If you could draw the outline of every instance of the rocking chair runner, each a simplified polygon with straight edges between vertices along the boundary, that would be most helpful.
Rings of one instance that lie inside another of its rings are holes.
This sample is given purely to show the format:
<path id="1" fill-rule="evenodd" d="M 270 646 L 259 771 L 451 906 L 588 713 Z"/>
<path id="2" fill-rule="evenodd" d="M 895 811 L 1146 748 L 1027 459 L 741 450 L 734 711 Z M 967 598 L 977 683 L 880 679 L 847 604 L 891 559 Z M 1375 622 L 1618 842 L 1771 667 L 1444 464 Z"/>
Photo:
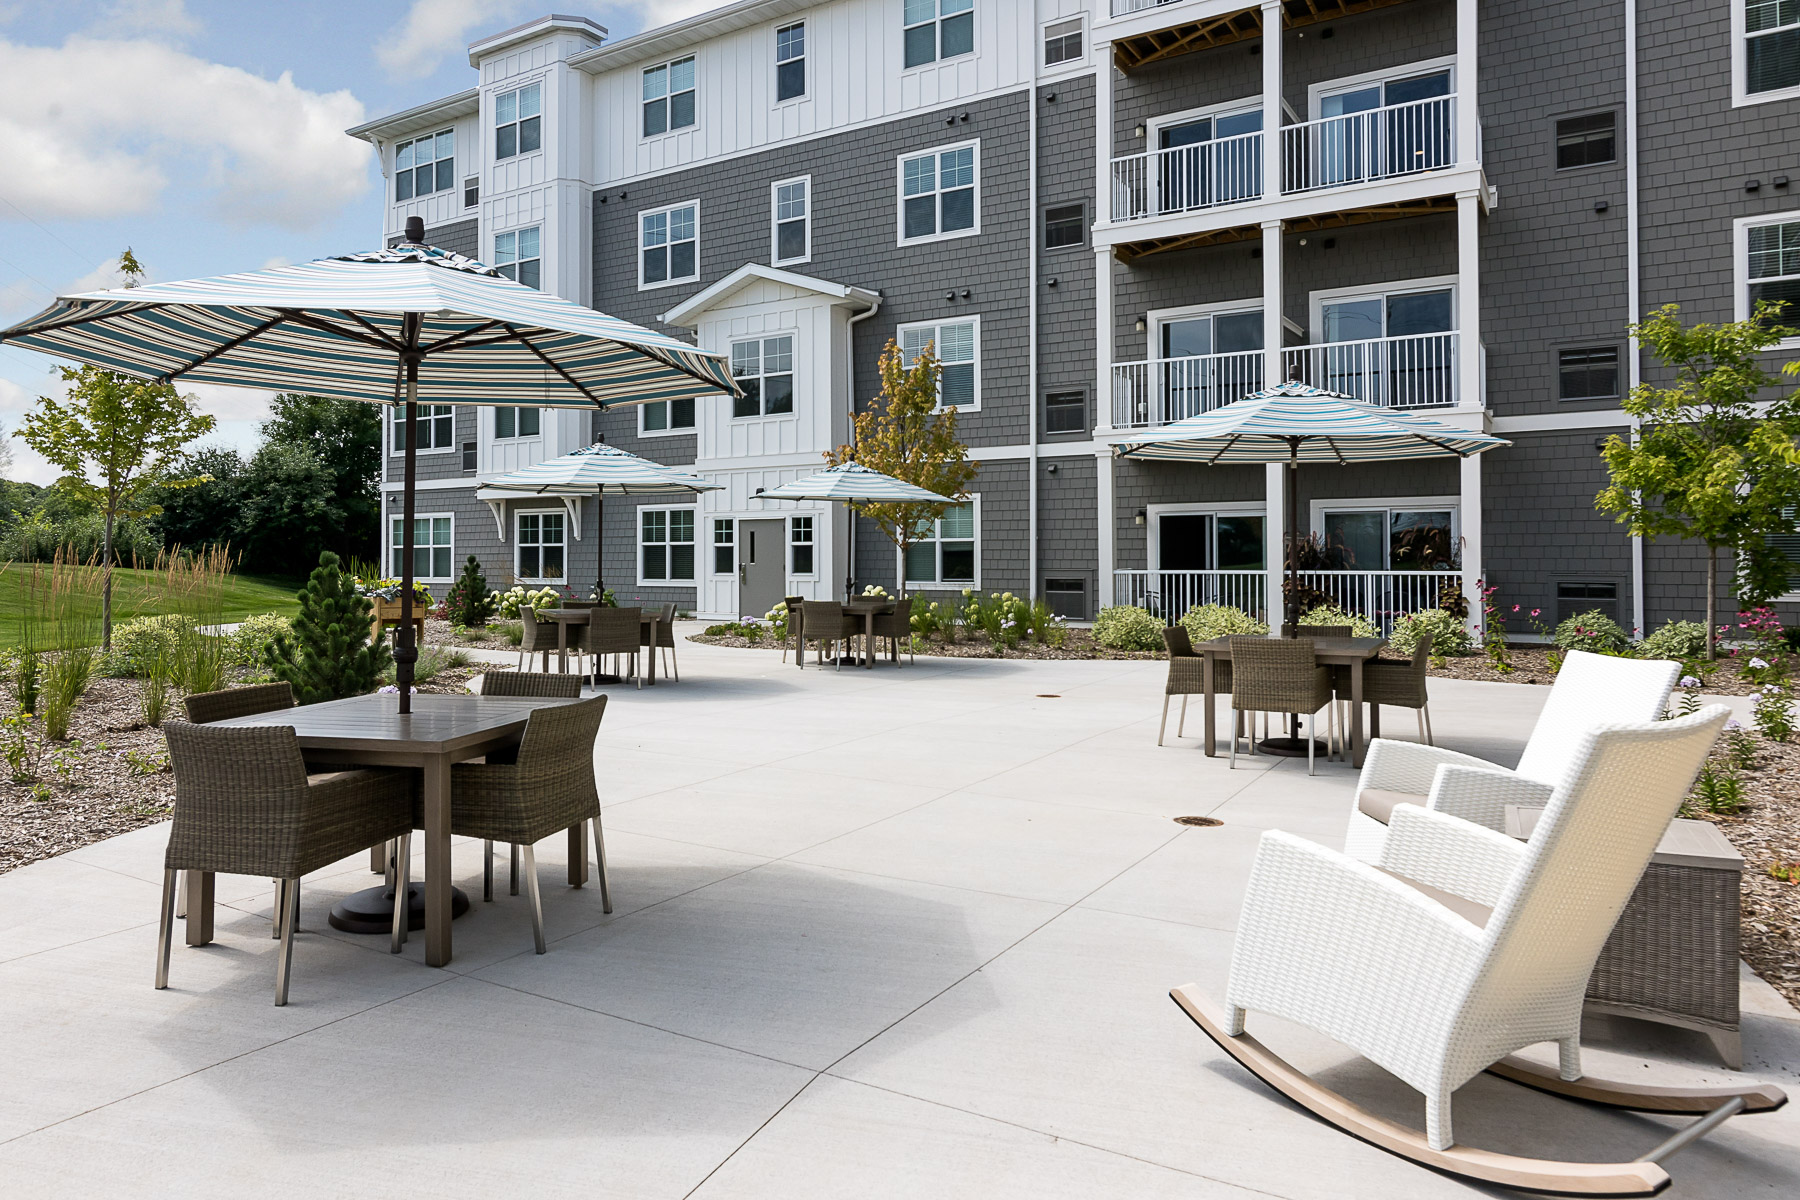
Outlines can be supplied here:
<path id="1" fill-rule="evenodd" d="M 1595 1196 L 1651 1195 L 1670 1183 L 1660 1162 L 1735 1114 L 1780 1108 L 1786 1097 L 1774 1087 L 1683 1090 L 1584 1079 L 1580 1059 L 1581 1006 L 1587 980 L 1608 935 L 1729 713 L 1722 705 L 1671 721 L 1591 727 L 1573 747 L 1572 762 L 1528 844 L 1470 822 L 1406 803 L 1394 808 L 1378 867 L 1279 831 L 1264 833 L 1239 920 L 1223 1012 L 1216 1009 L 1191 985 L 1171 994 L 1213 1040 L 1266 1082 L 1327 1121 L 1384 1149 L 1451 1174 L 1514 1187 Z M 1637 1161 L 1613 1164 L 1548 1161 L 1456 1146 L 1451 1123 L 1451 1094 L 1476 1074 L 1488 1069 L 1541 1090 L 1627 1109 L 1705 1115 Z M 1344 1043 L 1425 1095 L 1425 1135 L 1362 1109 L 1281 1060 L 1244 1031 L 1249 1010 L 1290 1019 Z M 1546 1040 L 1559 1044 L 1559 1071 L 1552 1073 L 1509 1055 Z"/>

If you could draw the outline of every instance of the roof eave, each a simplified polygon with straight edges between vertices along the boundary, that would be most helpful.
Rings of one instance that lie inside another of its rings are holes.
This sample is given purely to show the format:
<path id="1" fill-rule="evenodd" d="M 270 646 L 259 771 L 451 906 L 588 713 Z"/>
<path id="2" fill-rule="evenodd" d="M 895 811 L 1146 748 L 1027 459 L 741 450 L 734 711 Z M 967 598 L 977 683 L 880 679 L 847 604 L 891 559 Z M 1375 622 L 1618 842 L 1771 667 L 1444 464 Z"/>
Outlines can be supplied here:
<path id="1" fill-rule="evenodd" d="M 470 89 L 353 127 L 344 131 L 350 136 L 371 142 L 406 133 L 475 113 L 479 111 L 479 88 Z"/>
<path id="2" fill-rule="evenodd" d="M 570 65 L 594 74 L 648 60 L 706 41 L 721 34 L 751 27 L 769 20 L 816 6 L 820 0 L 740 0 L 570 57 Z"/>

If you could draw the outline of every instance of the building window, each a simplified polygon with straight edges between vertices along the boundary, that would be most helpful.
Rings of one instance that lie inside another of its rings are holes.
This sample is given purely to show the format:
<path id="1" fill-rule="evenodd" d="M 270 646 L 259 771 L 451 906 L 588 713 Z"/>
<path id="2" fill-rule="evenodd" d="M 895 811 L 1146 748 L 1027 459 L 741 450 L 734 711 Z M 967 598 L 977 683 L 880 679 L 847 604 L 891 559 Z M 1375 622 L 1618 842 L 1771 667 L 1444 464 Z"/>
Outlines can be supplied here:
<path id="1" fill-rule="evenodd" d="M 417 422 L 420 428 L 419 450 L 444 450 L 453 448 L 453 407 L 448 405 L 421 405 L 416 406 Z M 397 452 L 406 450 L 406 423 L 403 406 L 395 408 L 393 418 L 393 449 Z"/>
<path id="2" fill-rule="evenodd" d="M 1610 582 L 1558 581 L 1557 586 L 1557 622 L 1597 610 L 1613 621 L 1618 619 L 1618 584 Z"/>
<path id="3" fill-rule="evenodd" d="M 398 143 L 395 154 L 395 200 L 402 201 L 455 187 L 454 130 L 446 130 L 433 135 Z"/>
<path id="4" fill-rule="evenodd" d="M 801 262 L 810 259 L 810 176 L 775 183 L 772 188 L 772 205 L 773 235 L 772 262 L 778 264 Z"/>
<path id="5" fill-rule="evenodd" d="M 1048 393 L 1044 401 L 1044 428 L 1046 433 L 1069 433 L 1084 432 L 1088 427 L 1086 408 L 1086 393 L 1080 390 Z"/>
<path id="6" fill-rule="evenodd" d="M 1747 278 L 1743 311 L 1738 314 L 1740 319 L 1753 315 L 1757 303 L 1765 301 L 1787 305 L 1775 318 L 1777 323 L 1790 326 L 1800 325 L 1800 219 L 1750 225 L 1746 226 Z"/>
<path id="7" fill-rule="evenodd" d="M 976 528 L 974 503 L 966 503 L 950 507 L 937 521 L 924 523 L 920 529 L 920 538 L 907 547 L 905 558 L 906 585 L 972 585 L 976 583 Z"/>
<path id="8" fill-rule="evenodd" d="M 1086 233 L 1085 204 L 1078 204 L 1055 206 L 1044 209 L 1043 245 L 1046 250 L 1084 246 Z"/>
<path id="9" fill-rule="evenodd" d="M 541 85 L 536 83 L 495 96 L 495 159 L 504 159 L 538 150 L 541 146 Z"/>
<path id="10" fill-rule="evenodd" d="M 640 214 L 640 287 L 658 286 L 697 279 L 697 201 Z"/>
<path id="11" fill-rule="evenodd" d="M 904 366 L 911 367 L 928 344 L 933 346 L 940 364 L 939 406 L 974 410 L 979 408 L 979 323 L 975 318 L 962 321 L 902 326 L 898 331 Z"/>
<path id="12" fill-rule="evenodd" d="M 970 53 L 973 49 L 973 0 L 904 0 L 903 16 L 904 66 L 909 68 Z"/>
<path id="13" fill-rule="evenodd" d="M 1556 125 L 1557 169 L 1567 169 L 1614 162 L 1616 158 L 1615 114 L 1611 111 L 1557 120 Z"/>
<path id="14" fill-rule="evenodd" d="M 805 30 L 804 21 L 776 29 L 776 101 L 780 102 L 803 96 L 806 91 Z"/>
<path id="15" fill-rule="evenodd" d="M 1044 29 L 1044 65 L 1048 67 L 1081 59 L 1083 55 L 1082 37 L 1083 31 L 1083 20 L 1079 17 L 1048 24 Z"/>
<path id="16" fill-rule="evenodd" d="M 1620 370 L 1619 349 L 1615 346 L 1561 349 L 1558 353 L 1559 400 L 1574 400 L 1617 398 L 1620 394 Z"/>
<path id="17" fill-rule="evenodd" d="M 565 545 L 564 536 L 565 514 L 559 511 L 536 511 L 516 513 L 516 575 L 520 580 L 541 581 L 560 581 L 565 577 L 564 564 Z"/>
<path id="18" fill-rule="evenodd" d="M 1767 544 L 1784 557 L 1789 566 L 1787 589 L 1781 599 L 1789 601 L 1800 599 L 1800 510 L 1791 507 L 1783 510 L 1782 515 L 1787 524 L 1786 532 L 1767 535 Z"/>
<path id="19" fill-rule="evenodd" d="M 692 430 L 695 425 L 695 400 L 690 397 L 670 400 L 658 401 L 638 406 L 641 413 L 640 433 L 653 434 Z"/>
<path id="20" fill-rule="evenodd" d="M 517 407 L 503 406 L 494 408 L 495 439 L 538 437 L 540 433 L 541 410 L 534 407 Z"/>
<path id="21" fill-rule="evenodd" d="M 478 471 L 478 443 L 473 441 L 466 441 L 461 444 L 461 470 L 466 473 Z"/>
<path id="22" fill-rule="evenodd" d="M 811 576 L 816 573 L 815 562 L 814 517 L 807 515 L 795 515 L 789 519 L 790 572 L 792 576 Z"/>
<path id="23" fill-rule="evenodd" d="M 478 176 L 468 176 L 463 180 L 463 207 L 468 208 L 476 207 L 479 203 L 480 189 Z"/>
<path id="24" fill-rule="evenodd" d="M 495 267 L 502 276 L 533 288 L 541 287 L 540 226 L 495 234 Z"/>
<path id="25" fill-rule="evenodd" d="M 1045 578 L 1044 583 L 1044 597 L 1052 614 L 1066 619 L 1085 620 L 1087 616 L 1085 578 Z"/>
<path id="26" fill-rule="evenodd" d="M 647 137 L 694 126 L 696 118 L 695 62 L 693 55 L 642 71 L 642 134 Z"/>
<path id="27" fill-rule="evenodd" d="M 640 509 L 641 582 L 692 582 L 695 578 L 695 514 L 693 508 L 661 509 Z"/>
<path id="28" fill-rule="evenodd" d="M 718 575 L 730 575 L 736 570 L 735 543 L 735 521 L 731 518 L 720 518 L 713 521 L 713 574 Z"/>
<path id="29" fill-rule="evenodd" d="M 978 143 L 971 143 L 899 159 L 900 189 L 899 239 L 902 243 L 944 236 L 960 236 L 978 232 Z"/>
<path id="30" fill-rule="evenodd" d="M 448 515 L 432 515 L 414 518 L 413 576 L 421 580 L 448 580 L 452 575 L 452 518 Z M 395 577 L 402 576 L 404 519 L 394 517 L 391 521 L 390 570 Z"/>
<path id="31" fill-rule="evenodd" d="M 793 413 L 794 395 L 793 354 L 794 338 L 790 335 L 731 343 L 730 349 L 732 374 L 744 393 L 734 399 L 733 418 L 743 418 Z"/>
<path id="32" fill-rule="evenodd" d="M 1327 558 L 1346 570 L 1442 570 L 1456 566 L 1455 510 L 1447 508 L 1382 508 L 1324 512 L 1323 533 Z"/>
<path id="33" fill-rule="evenodd" d="M 1800 4 L 1793 0 L 1746 0 L 1743 9 L 1744 53 L 1744 90 L 1750 94 L 1767 93 L 1800 87 Z"/>

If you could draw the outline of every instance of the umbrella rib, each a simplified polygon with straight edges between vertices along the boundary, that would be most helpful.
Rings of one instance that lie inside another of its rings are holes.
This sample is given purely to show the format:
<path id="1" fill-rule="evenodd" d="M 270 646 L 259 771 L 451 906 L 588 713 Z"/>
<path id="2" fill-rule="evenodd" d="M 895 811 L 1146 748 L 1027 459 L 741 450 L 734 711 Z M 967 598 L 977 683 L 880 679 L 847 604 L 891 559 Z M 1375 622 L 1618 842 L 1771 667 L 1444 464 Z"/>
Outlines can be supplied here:
<path id="1" fill-rule="evenodd" d="M 500 327 L 501 322 L 497 321 L 489 321 L 441 339 L 432 345 L 421 348 L 422 353 L 429 354 L 452 348 L 460 348 L 455 345 L 475 335 Z M 488 341 L 477 344 L 490 344 Z"/>
<path id="2" fill-rule="evenodd" d="M 91 313 L 63 320 L 46 322 L 42 324 L 5 331 L 0 331 L 0 341 L 45 333 L 88 323 L 92 320 L 124 315 L 158 307 L 156 304 L 144 303 L 137 307 L 119 312 L 112 312 L 97 316 Z"/>
<path id="3" fill-rule="evenodd" d="M 1240 438 L 1239 434 L 1233 433 L 1214 455 L 1207 461 L 1207 465 L 1215 465 L 1222 456 L 1231 449 Z"/>
<path id="4" fill-rule="evenodd" d="M 1421 440 L 1460 457 L 1467 457 L 1467 454 L 1444 442 L 1424 434 L 1415 432 L 1414 435 Z"/>
<path id="5" fill-rule="evenodd" d="M 1323 438 L 1329 448 L 1338 459 L 1340 465 L 1348 465 L 1347 461 L 1341 451 L 1337 446 L 1334 438 L 1328 435 Z"/>
<path id="6" fill-rule="evenodd" d="M 285 316 L 277 315 L 197 357 L 192 361 L 162 376 L 162 381 L 168 382 L 197 368 L 214 359 L 226 354 L 283 321 Z"/>
<path id="7" fill-rule="evenodd" d="M 384 350 L 399 350 L 398 343 L 366 335 L 300 311 L 291 309 L 280 310 L 286 318 L 302 325 Z"/>
<path id="8" fill-rule="evenodd" d="M 579 391 L 597 406 L 603 409 L 608 407 L 565 369 L 542 352 L 535 344 L 513 325 L 507 324 L 503 327 L 529 349 L 547 366 L 558 373 L 562 378 Z"/>
<path id="9" fill-rule="evenodd" d="M 404 347 L 401 343 L 382 330 L 375 326 L 360 314 L 352 310 L 339 309 L 339 312 L 356 322 L 382 341 L 386 345 L 397 352 L 403 351 Z"/>
<path id="10" fill-rule="evenodd" d="M 470 341 L 463 341 L 451 344 L 456 339 L 446 339 L 425 349 L 421 352 L 428 355 L 444 352 L 464 350 L 511 342 L 515 340 L 510 334 Z"/>

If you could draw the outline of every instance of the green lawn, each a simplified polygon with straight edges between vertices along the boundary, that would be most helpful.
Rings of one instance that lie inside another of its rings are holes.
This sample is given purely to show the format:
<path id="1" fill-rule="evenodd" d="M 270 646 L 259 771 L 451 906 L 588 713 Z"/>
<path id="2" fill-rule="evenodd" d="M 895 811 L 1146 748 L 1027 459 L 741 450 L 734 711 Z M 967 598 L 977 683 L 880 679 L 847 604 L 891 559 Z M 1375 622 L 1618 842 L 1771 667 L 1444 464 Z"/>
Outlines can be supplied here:
<path id="1" fill-rule="evenodd" d="M 292 616 L 299 608 L 295 596 L 302 583 L 232 574 L 226 578 L 223 599 L 223 621 L 234 622 L 250 615 L 271 612 Z M 162 576 L 155 571 L 120 568 L 114 571 L 114 623 L 133 617 L 164 614 L 181 610 L 180 598 L 169 596 L 161 585 Z M 31 564 L 6 564 L 0 575 L 0 647 L 18 645 L 22 635 L 22 616 Z M 98 593 L 93 600 L 93 612 L 98 612 Z"/>

